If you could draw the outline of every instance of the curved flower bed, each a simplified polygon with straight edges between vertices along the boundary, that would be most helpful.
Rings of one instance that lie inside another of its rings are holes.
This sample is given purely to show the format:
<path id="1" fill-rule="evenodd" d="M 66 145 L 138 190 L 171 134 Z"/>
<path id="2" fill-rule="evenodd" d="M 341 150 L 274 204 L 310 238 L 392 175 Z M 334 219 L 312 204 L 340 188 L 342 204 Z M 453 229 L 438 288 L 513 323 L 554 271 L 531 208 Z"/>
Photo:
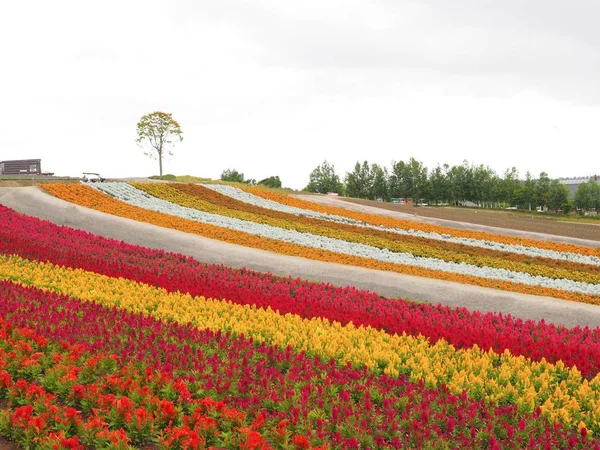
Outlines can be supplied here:
<path id="1" fill-rule="evenodd" d="M 165 184 L 137 183 L 130 183 L 135 187 L 153 195 L 163 198 L 166 188 L 171 193 L 173 189 L 194 196 L 198 208 L 221 206 L 237 211 L 251 212 L 265 216 L 290 219 L 295 222 L 324 225 L 337 229 L 357 231 L 378 236 L 384 236 L 389 239 L 411 242 L 427 243 L 442 248 L 480 256 L 487 256 L 501 254 L 506 258 L 516 261 L 522 261 L 528 257 L 544 260 L 546 264 L 575 264 L 576 270 L 598 270 L 600 265 L 600 257 L 583 255 L 578 253 L 556 251 L 534 247 L 530 247 L 500 243 L 492 241 L 452 236 L 448 234 L 430 233 L 418 230 L 393 228 L 371 225 L 356 221 L 351 224 L 343 223 L 318 216 L 312 217 L 304 213 L 292 213 L 269 207 L 261 202 L 262 198 L 248 193 L 240 189 L 227 190 L 222 193 L 209 187 L 214 185 L 205 185 L 174 183 Z M 249 197 L 244 196 L 239 198 L 238 193 L 249 195 L 259 201 L 247 201 Z M 313 212 L 309 210 L 299 210 L 308 213 Z M 205 210 L 211 213 L 216 210 Z"/>
<path id="2" fill-rule="evenodd" d="M 302 233 L 278 229 L 273 232 L 291 239 L 311 243 L 310 247 L 250 233 L 183 218 L 135 206 L 115 199 L 85 185 L 46 184 L 43 188 L 65 200 L 112 214 L 197 234 L 229 242 L 290 255 L 326 261 L 428 277 L 532 294 L 552 296 L 559 298 L 597 304 L 600 298 L 592 292 L 598 289 L 598 285 L 584 284 L 570 280 L 555 280 L 518 273 L 497 269 L 445 262 L 441 261 L 440 265 L 456 270 L 456 272 L 444 272 L 426 267 L 431 266 L 437 267 L 437 261 L 430 261 L 426 258 L 415 258 L 411 255 L 403 255 L 358 244 L 347 243 L 317 236 L 317 241 L 312 241 Z M 129 187 L 120 189 L 125 199 L 157 206 L 155 198 Z M 231 226 L 234 220 L 219 216 L 188 209 L 190 215 L 198 218 L 203 217 Z M 248 230 L 256 230 L 259 224 L 249 224 L 237 219 L 236 223 Z M 333 248 L 342 250 L 342 252 L 325 249 L 315 246 L 316 242 L 332 244 Z M 177 206 L 166 202 L 162 202 L 169 211 L 182 211 Z M 360 252 L 360 256 L 343 252 L 350 246 Z M 369 257 L 374 251 L 382 260 L 377 260 Z M 517 283 L 516 277 L 527 281 L 532 284 Z M 268 232 L 274 227 L 262 226 L 261 230 Z M 128 192 L 134 191 L 131 198 L 123 193 L 126 188 Z M 399 264 L 397 260 L 405 259 L 411 264 Z M 471 271 L 483 276 L 468 275 Z"/>
<path id="3" fill-rule="evenodd" d="M 566 367 L 561 361 L 551 365 L 545 361 L 533 362 L 523 357 L 514 357 L 507 351 L 499 355 L 493 351 L 483 351 L 476 346 L 459 351 L 441 339 L 432 345 L 422 336 L 391 335 L 379 330 L 340 324 L 323 318 L 306 319 L 292 314 L 285 315 L 251 306 L 175 293 L 128 280 L 112 278 L 85 271 L 61 268 L 48 263 L 37 263 L 13 256 L 0 260 L 0 279 L 12 280 L 20 284 L 43 288 L 77 298 L 148 315 L 160 320 L 170 320 L 216 331 L 227 331 L 273 345 L 292 348 L 325 358 L 333 358 L 341 364 L 349 362 L 359 366 L 365 366 L 375 373 L 396 377 L 405 373 L 412 382 L 423 381 L 430 389 L 445 385 L 457 395 L 464 391 L 475 399 L 484 399 L 500 405 L 517 405 L 519 410 L 532 413 L 539 407 L 542 413 L 552 421 L 574 427 L 581 423 L 594 432 L 600 431 L 600 374 L 588 382 L 576 368 Z"/>
<path id="4" fill-rule="evenodd" d="M 399 265 L 412 266 L 437 271 L 449 272 L 455 274 L 512 282 L 591 295 L 600 295 L 600 285 L 592 283 L 576 281 L 566 278 L 554 278 L 481 265 L 467 264 L 463 262 L 457 263 L 436 258 L 416 256 L 409 252 L 398 253 L 390 251 L 387 247 L 380 248 L 365 244 L 346 241 L 346 240 L 297 231 L 204 212 L 150 196 L 135 188 L 124 183 L 103 183 L 96 186 L 97 189 L 131 205 L 158 212 L 222 227 L 301 246 L 327 250 L 332 252 L 367 258 Z"/>
<path id="5" fill-rule="evenodd" d="M 366 222 L 351 218 L 318 211 L 322 209 L 320 204 L 308 202 L 268 191 L 257 187 L 239 188 L 233 186 L 212 184 L 205 184 L 201 186 L 247 204 L 275 211 L 304 216 L 335 222 L 346 223 L 372 230 L 383 230 L 389 233 L 426 239 L 441 242 L 528 256 L 575 262 L 600 266 L 600 256 L 588 255 L 589 250 L 584 247 L 574 246 L 570 247 L 571 251 L 555 251 L 553 243 L 550 248 L 546 243 L 540 241 L 526 240 L 530 245 L 507 243 L 502 236 L 481 233 L 477 234 L 480 238 L 465 237 L 462 230 L 445 227 L 433 228 L 438 231 L 425 231 L 421 223 L 395 219 L 390 219 L 398 222 L 386 223 L 390 225 L 395 223 L 396 227 L 380 225 L 382 216 L 366 215 L 360 215 Z M 306 206 L 305 209 L 295 206 L 289 206 L 288 203 L 295 204 L 297 200 L 302 205 Z M 343 212 L 354 212 L 332 207 L 332 211 Z M 277 204 L 271 197 L 282 202 Z M 181 184 L 174 184 L 180 189 Z M 487 238 L 481 239 L 484 234 Z M 138 187 L 142 184 L 134 184 Z"/>
<path id="6" fill-rule="evenodd" d="M 443 338 L 457 348 L 468 348 L 476 345 L 485 350 L 492 349 L 499 353 L 509 350 L 513 355 L 522 355 L 536 361 L 543 359 L 552 362 L 562 361 L 569 367 L 576 366 L 588 379 L 600 372 L 600 330 L 585 328 L 566 329 L 542 322 L 524 321 L 499 314 L 471 312 L 463 308 L 452 308 L 385 298 L 373 293 L 348 287 L 340 288 L 324 283 L 315 283 L 289 278 L 281 278 L 246 270 L 235 270 L 220 266 L 203 264 L 189 257 L 141 247 L 101 237 L 19 214 L 0 205 L 0 221 L 5 225 L 0 231 L 0 254 L 17 255 L 35 261 L 50 262 L 55 265 L 76 268 L 113 277 L 120 277 L 162 288 L 169 292 L 183 292 L 193 295 L 232 300 L 237 303 L 278 310 L 283 314 L 292 313 L 307 318 L 323 317 L 345 325 L 351 322 L 357 326 L 368 326 L 394 334 L 424 335 L 432 344 Z"/>
<path id="7" fill-rule="evenodd" d="M 0 416 L 0 433 L 25 443 L 34 436 L 51 446 L 104 446 L 110 438 L 117 445 L 140 445 L 151 440 L 168 449 L 204 441 L 225 448 L 311 447 L 357 448 L 378 447 L 522 448 L 526 447 L 587 448 L 597 446 L 590 434 L 599 431 L 600 378 L 592 363 L 600 360 L 600 332 L 517 321 L 504 317 L 385 299 L 370 293 L 202 264 L 190 258 L 129 245 L 20 215 L 0 206 L 0 280 L 0 345 L 10 352 L 4 364 L 0 347 L 0 394 L 9 400 L 7 412 Z M 476 343 L 492 342 L 501 350 L 482 350 Z M 574 365 L 589 360 L 585 377 Z M 459 349 L 440 337 L 453 334 Z M 523 356 L 514 355 L 508 347 L 521 345 Z M 560 361 L 560 352 L 572 358 L 569 365 Z M 402 327 L 415 327 L 411 335 L 399 333 Z M 52 408 L 52 415 L 40 414 L 45 404 Z M 33 341 L 24 345 L 14 341 L 22 336 Z M 206 298 L 207 293 L 217 293 L 220 300 Z M 526 352 L 539 355 L 536 362 L 527 357 Z M 363 319 L 359 328 L 349 321 Z"/>
<path id="8" fill-rule="evenodd" d="M 363 370 L 335 366 L 263 344 L 259 346 L 248 340 L 151 319 L 41 291 L 0 282 L 0 297 L 7 300 L 0 305 L 14 323 L 31 325 L 36 331 L 16 328 L 5 321 L 0 322 L 0 347 L 10 352 L 9 365 L 1 376 L 0 392 L 10 399 L 9 408 L 0 419 L 0 432 L 26 445 L 34 440 L 51 448 L 83 448 L 82 443 L 96 448 L 146 442 L 154 435 L 162 448 L 194 448 L 203 444 L 216 444 L 221 448 L 269 449 L 273 446 L 299 449 L 310 448 L 314 442 L 326 442 L 320 448 L 362 448 L 376 446 L 390 448 L 420 447 L 424 444 L 465 448 L 538 447 L 600 448 L 583 426 L 576 434 L 558 425 L 546 423 L 539 410 L 532 415 L 519 412 L 517 407 L 497 407 L 464 395 L 456 396 L 444 388 L 434 389 L 408 382 L 405 378 L 374 377 Z M 26 379 L 32 374 L 43 381 L 41 386 Z M 115 356 L 95 356 L 98 351 L 111 351 Z M 48 339 L 61 341 L 60 347 L 53 345 Z M 244 405 L 238 411 L 227 404 Z M 84 420 L 82 412 L 93 413 Z"/>
<path id="9" fill-rule="evenodd" d="M 591 256 L 593 261 L 597 261 L 600 256 L 600 249 L 555 242 L 539 241 L 530 239 L 507 236 L 483 232 L 464 230 L 412 221 L 403 220 L 389 217 L 363 213 L 346 209 L 328 206 L 277 193 L 272 190 L 257 186 L 244 186 L 240 185 L 240 189 L 262 198 L 286 205 L 331 215 L 339 215 L 357 221 L 372 225 L 433 233 L 444 236 L 462 237 L 477 240 L 495 242 L 511 246 L 537 248 L 564 253 L 571 253 Z"/>
<path id="10" fill-rule="evenodd" d="M 448 262 L 462 263 L 520 272 L 557 279 L 566 278 L 576 281 L 595 284 L 600 283 L 600 266 L 543 258 L 529 258 L 517 254 L 472 247 L 410 236 L 401 236 L 379 229 L 366 230 L 356 226 L 303 217 L 298 217 L 246 204 L 197 185 L 144 183 L 131 183 L 135 188 L 163 200 L 182 206 L 205 212 L 285 229 L 363 244 L 400 253 L 408 253 L 414 256 L 438 259 Z"/>

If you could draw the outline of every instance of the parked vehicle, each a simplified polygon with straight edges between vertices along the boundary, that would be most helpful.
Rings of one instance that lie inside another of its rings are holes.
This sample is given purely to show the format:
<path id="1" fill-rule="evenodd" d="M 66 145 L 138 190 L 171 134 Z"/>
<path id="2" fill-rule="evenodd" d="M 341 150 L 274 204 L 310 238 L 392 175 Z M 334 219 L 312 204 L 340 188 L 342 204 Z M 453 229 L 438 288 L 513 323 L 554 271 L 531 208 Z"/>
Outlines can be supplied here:
<path id="1" fill-rule="evenodd" d="M 88 182 L 93 183 L 100 182 L 100 183 L 105 181 L 105 178 L 101 177 L 100 174 L 96 173 L 83 173 L 82 181 L 84 182 Z"/>

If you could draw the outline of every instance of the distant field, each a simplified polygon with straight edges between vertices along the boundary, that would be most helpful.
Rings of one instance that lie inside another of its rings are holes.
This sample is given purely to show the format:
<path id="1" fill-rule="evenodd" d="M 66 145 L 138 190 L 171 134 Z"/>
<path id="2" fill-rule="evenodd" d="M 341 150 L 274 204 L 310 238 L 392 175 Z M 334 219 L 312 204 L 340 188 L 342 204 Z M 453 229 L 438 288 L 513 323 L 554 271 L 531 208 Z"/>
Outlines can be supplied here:
<path id="1" fill-rule="evenodd" d="M 509 210 L 505 211 L 497 210 L 471 209 L 451 207 L 437 207 L 433 206 L 421 207 L 378 202 L 369 200 L 356 199 L 343 197 L 344 201 L 425 217 L 456 221 L 496 227 L 549 234 L 553 235 L 600 241 L 600 220 L 587 218 L 576 218 L 564 217 L 558 218 Z"/>

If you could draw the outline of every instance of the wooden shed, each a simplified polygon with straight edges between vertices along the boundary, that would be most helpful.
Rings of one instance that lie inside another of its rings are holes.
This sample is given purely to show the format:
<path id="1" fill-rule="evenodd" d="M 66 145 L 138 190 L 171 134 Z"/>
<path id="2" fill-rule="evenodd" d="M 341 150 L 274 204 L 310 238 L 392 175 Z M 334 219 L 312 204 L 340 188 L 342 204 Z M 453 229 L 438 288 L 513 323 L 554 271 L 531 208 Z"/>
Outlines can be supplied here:
<path id="1" fill-rule="evenodd" d="M 41 175 L 41 159 L 27 159 L 25 160 L 20 160 L 0 161 L 0 175 Z"/>

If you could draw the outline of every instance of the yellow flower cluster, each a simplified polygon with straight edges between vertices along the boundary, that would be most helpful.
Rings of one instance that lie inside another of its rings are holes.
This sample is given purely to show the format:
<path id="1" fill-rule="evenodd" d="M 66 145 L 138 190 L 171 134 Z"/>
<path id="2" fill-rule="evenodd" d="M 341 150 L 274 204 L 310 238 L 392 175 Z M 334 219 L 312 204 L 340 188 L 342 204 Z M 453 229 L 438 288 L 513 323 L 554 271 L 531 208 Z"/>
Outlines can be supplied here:
<path id="1" fill-rule="evenodd" d="M 430 387 L 447 384 L 453 392 L 460 393 L 465 389 L 470 396 L 502 404 L 517 404 L 522 411 L 531 411 L 539 405 L 547 417 L 571 427 L 583 422 L 590 431 L 600 431 L 600 374 L 590 381 L 583 378 L 577 369 L 566 367 L 563 363 L 533 362 L 527 358 L 512 356 L 508 350 L 501 354 L 475 347 L 459 351 L 442 339 L 433 345 L 423 336 L 393 335 L 368 327 L 346 326 L 320 318 L 306 319 L 290 314 L 282 315 L 275 311 L 240 305 L 227 301 L 209 299 L 178 293 L 170 293 L 162 289 L 120 278 L 113 278 L 89 272 L 30 261 L 16 256 L 0 256 L 0 279 L 9 279 L 15 282 L 61 293 L 87 301 L 92 301 L 150 315 L 158 319 L 189 323 L 201 328 L 227 331 L 252 337 L 256 340 L 285 347 L 289 345 L 298 351 L 305 351 L 344 363 L 349 361 L 394 376 L 407 373 L 413 381 L 422 380 Z"/>

